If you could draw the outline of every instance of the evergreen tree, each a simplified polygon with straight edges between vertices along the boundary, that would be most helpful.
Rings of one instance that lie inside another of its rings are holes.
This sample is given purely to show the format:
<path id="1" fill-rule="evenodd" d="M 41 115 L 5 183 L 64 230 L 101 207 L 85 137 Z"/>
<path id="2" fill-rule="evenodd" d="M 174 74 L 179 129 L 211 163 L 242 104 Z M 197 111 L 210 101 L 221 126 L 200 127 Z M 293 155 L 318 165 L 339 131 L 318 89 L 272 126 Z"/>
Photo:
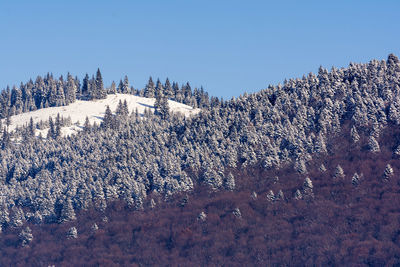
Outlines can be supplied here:
<path id="1" fill-rule="evenodd" d="M 222 179 L 219 173 L 218 173 L 214 170 L 210 168 L 206 168 L 208 169 L 204 172 L 203 176 L 205 183 L 212 187 L 214 189 L 215 189 L 219 188 L 222 184 Z"/>
<path id="2" fill-rule="evenodd" d="M 74 103 L 76 99 L 77 85 L 76 87 L 75 81 L 72 76 L 68 72 L 67 78 L 67 82 L 65 90 L 65 97 L 66 99 L 65 104 L 67 104 Z"/>
<path id="3" fill-rule="evenodd" d="M 190 85 L 188 81 L 186 84 L 186 85 L 183 86 L 182 89 L 183 94 L 185 98 L 185 102 L 188 103 L 188 102 L 192 96 L 192 90 Z"/>
<path id="4" fill-rule="evenodd" d="M 67 232 L 67 238 L 70 239 L 74 239 L 78 238 L 78 233 L 76 227 L 71 227 Z"/>
<path id="5" fill-rule="evenodd" d="M 317 136 L 317 138 L 315 144 L 315 151 L 319 153 L 326 153 L 327 151 L 326 145 L 323 137 L 321 133 Z"/>
<path id="6" fill-rule="evenodd" d="M 358 186 L 360 182 L 360 177 L 357 172 L 355 173 L 354 174 L 352 178 L 352 183 L 354 186 Z"/>
<path id="7" fill-rule="evenodd" d="M 125 75 L 124 80 L 122 84 L 122 88 L 120 89 L 120 93 L 124 94 L 128 94 L 130 90 L 129 81 L 127 75 L 126 77 Z"/>
<path id="8" fill-rule="evenodd" d="M 306 173 L 307 171 L 306 165 L 304 160 L 300 159 L 296 161 L 294 165 L 295 170 L 302 174 Z"/>
<path id="9" fill-rule="evenodd" d="M 275 200 L 275 196 L 272 190 L 269 190 L 266 196 L 268 201 L 274 202 L 273 201 Z"/>
<path id="10" fill-rule="evenodd" d="M 47 97 L 44 100 L 48 102 L 48 106 L 53 107 L 55 107 L 57 103 L 57 86 L 53 80 L 49 80 L 49 88 Z M 47 107 L 44 104 L 42 108 Z"/>
<path id="11" fill-rule="evenodd" d="M 153 209 L 156 207 L 156 203 L 153 198 L 152 200 L 151 198 L 150 204 L 150 208 Z"/>
<path id="12" fill-rule="evenodd" d="M 334 177 L 334 178 L 338 179 L 339 178 L 344 178 L 345 176 L 344 172 L 341 166 L 339 165 L 338 164 L 335 170 Z"/>
<path id="13" fill-rule="evenodd" d="M 81 95 L 83 96 L 87 96 L 89 92 L 90 88 L 90 82 L 89 75 L 86 73 L 85 77 L 84 77 L 82 86 L 81 91 Z"/>
<path id="14" fill-rule="evenodd" d="M 61 121 L 60 114 L 58 113 L 56 118 L 55 125 L 54 135 L 54 139 L 59 139 L 57 138 L 61 137 Z"/>
<path id="15" fill-rule="evenodd" d="M 233 175 L 231 174 L 233 173 L 229 173 L 226 179 L 225 184 L 226 189 L 232 191 L 235 189 L 235 180 Z"/>
<path id="16" fill-rule="evenodd" d="M 83 132 L 85 133 L 89 133 L 91 131 L 91 127 L 90 122 L 88 116 L 86 116 L 83 128 Z"/>
<path id="17" fill-rule="evenodd" d="M 113 115 L 109 106 L 107 105 L 105 113 L 102 124 L 102 127 L 106 129 L 114 128 L 114 119 Z"/>
<path id="18" fill-rule="evenodd" d="M 327 170 L 324 164 L 321 164 L 319 168 L 320 173 L 321 172 L 325 172 Z"/>
<path id="19" fill-rule="evenodd" d="M 198 220 L 203 221 L 205 221 L 207 217 L 207 216 L 203 210 L 198 216 Z"/>
<path id="20" fill-rule="evenodd" d="M 54 123 L 52 117 L 49 117 L 49 129 L 47 135 L 47 139 L 54 139 L 55 137 L 55 130 Z"/>
<path id="21" fill-rule="evenodd" d="M 309 197 L 313 197 L 313 184 L 310 178 L 308 177 L 306 177 L 305 181 L 304 179 L 303 188 L 304 196 Z"/>
<path id="22" fill-rule="evenodd" d="M 374 153 L 380 152 L 380 147 L 378 143 L 375 138 L 371 135 L 368 141 L 368 146 L 370 151 Z"/>
<path id="23" fill-rule="evenodd" d="M 400 156 L 400 145 L 399 146 L 398 145 L 394 151 L 394 154 L 398 156 Z"/>
<path id="24" fill-rule="evenodd" d="M 2 203 L 2 207 L 0 209 L 0 227 L 2 227 L 8 225 L 10 221 L 8 208 L 3 204 Z"/>
<path id="25" fill-rule="evenodd" d="M 99 228 L 97 224 L 95 223 L 91 226 L 91 230 L 92 234 L 96 233 Z"/>
<path id="26" fill-rule="evenodd" d="M 6 127 L 4 127 L 3 132 L 1 145 L 3 150 L 9 147 L 10 145 L 10 135 Z"/>
<path id="27" fill-rule="evenodd" d="M 65 99 L 63 84 L 62 82 L 57 82 L 56 89 L 57 90 L 56 93 L 55 106 L 64 106 L 66 102 Z"/>
<path id="28" fill-rule="evenodd" d="M 122 116 L 124 112 L 123 111 L 123 105 L 121 100 L 120 99 L 116 109 L 116 115 L 121 116 Z"/>
<path id="29" fill-rule="evenodd" d="M 73 202 L 69 199 L 67 199 L 64 203 L 61 210 L 61 213 L 59 221 L 62 223 L 63 222 L 72 221 L 76 220 L 76 216 L 75 213 L 72 203 Z"/>
<path id="30" fill-rule="evenodd" d="M 12 209 L 13 212 L 11 218 L 10 223 L 12 227 L 20 227 L 24 224 L 25 220 L 25 216 L 24 212 L 21 207 L 14 206 Z"/>
<path id="31" fill-rule="evenodd" d="M 77 98 L 81 97 L 81 83 L 78 77 L 76 75 L 74 79 L 74 80 L 76 87 L 76 96 Z"/>
<path id="32" fill-rule="evenodd" d="M 89 81 L 88 92 L 87 96 L 89 100 L 93 100 L 97 99 L 98 95 L 96 83 L 94 76 L 92 76 L 92 77 Z"/>
<path id="33" fill-rule="evenodd" d="M 154 106 L 155 108 L 155 113 L 161 117 L 163 119 L 167 119 L 169 116 L 169 106 L 167 97 L 164 96 L 161 90 L 157 95 L 156 98 Z"/>
<path id="34" fill-rule="evenodd" d="M 299 189 L 298 188 L 295 192 L 294 197 L 297 201 L 298 200 L 303 199 L 303 196 Z"/>
<path id="35" fill-rule="evenodd" d="M 122 93 L 123 91 L 124 84 L 123 84 L 122 80 L 120 80 L 117 90 L 118 93 Z"/>
<path id="36" fill-rule="evenodd" d="M 122 110 L 123 110 L 123 114 L 126 116 L 130 115 L 129 114 L 129 110 L 126 98 L 123 103 Z"/>
<path id="37" fill-rule="evenodd" d="M 351 137 L 353 142 L 355 143 L 359 141 L 360 137 L 354 125 L 351 129 Z"/>
<path id="38" fill-rule="evenodd" d="M 112 82 L 109 93 L 112 94 L 116 94 L 117 93 L 116 86 L 115 82 L 113 80 Z"/>
<path id="39" fill-rule="evenodd" d="M 175 101 L 180 102 L 182 103 L 184 98 L 182 94 L 182 92 L 179 88 L 179 87 L 178 83 L 174 82 L 172 88 L 173 86 L 173 94 L 174 92 L 173 98 Z"/>
<path id="40" fill-rule="evenodd" d="M 95 87 L 96 85 L 95 93 L 96 99 L 102 99 L 106 98 L 106 91 L 104 90 L 104 86 L 102 76 L 99 68 L 98 67 L 96 74 Z"/>
<path id="41" fill-rule="evenodd" d="M 239 208 L 235 208 L 232 213 L 233 213 L 233 214 L 235 217 L 240 219 L 241 217 L 242 219 L 242 215 L 241 212 Z"/>
<path id="42" fill-rule="evenodd" d="M 31 229 L 28 226 L 20 232 L 19 237 L 19 238 L 21 242 L 22 247 L 25 247 L 29 245 L 33 239 L 33 237 Z"/>
<path id="43" fill-rule="evenodd" d="M 35 129 L 33 119 L 31 116 L 28 128 L 28 134 L 30 137 L 34 137 L 35 135 Z"/>
<path id="44" fill-rule="evenodd" d="M 303 184 L 303 188 L 306 189 L 311 189 L 311 190 L 313 189 L 313 185 L 311 179 L 308 177 L 307 177 L 304 182 Z"/>
<path id="45" fill-rule="evenodd" d="M 174 94 L 173 93 L 173 89 L 170 82 L 168 78 L 167 78 L 165 83 L 164 86 L 164 94 L 168 99 L 173 98 Z"/>
<path id="46" fill-rule="evenodd" d="M 162 94 L 161 95 L 166 97 L 164 93 L 164 89 L 162 84 L 161 83 L 159 79 L 157 79 L 155 91 L 155 96 L 157 99 L 158 95 Z"/>
<path id="47" fill-rule="evenodd" d="M 384 172 L 383 176 L 385 180 L 389 180 L 390 177 L 393 176 L 393 170 L 391 166 L 389 165 L 391 164 L 387 164 L 385 169 Z"/>
<path id="48" fill-rule="evenodd" d="M 282 190 L 279 190 L 278 194 L 277 195 L 276 200 L 285 200 L 285 198 L 284 194 Z"/>
<path id="49" fill-rule="evenodd" d="M 11 106 L 15 107 L 15 112 L 13 115 L 19 114 L 22 113 L 23 107 L 22 97 L 22 93 L 20 89 L 14 86 L 11 92 Z"/>
<path id="50" fill-rule="evenodd" d="M 150 77 L 148 82 L 145 88 L 144 93 L 144 97 L 151 98 L 155 97 L 155 88 L 154 83 L 152 79 L 152 77 Z"/>
<path id="51" fill-rule="evenodd" d="M 8 129 L 12 122 L 11 117 L 11 113 L 9 112 L 7 112 L 6 121 L 5 119 L 7 128 Z"/>

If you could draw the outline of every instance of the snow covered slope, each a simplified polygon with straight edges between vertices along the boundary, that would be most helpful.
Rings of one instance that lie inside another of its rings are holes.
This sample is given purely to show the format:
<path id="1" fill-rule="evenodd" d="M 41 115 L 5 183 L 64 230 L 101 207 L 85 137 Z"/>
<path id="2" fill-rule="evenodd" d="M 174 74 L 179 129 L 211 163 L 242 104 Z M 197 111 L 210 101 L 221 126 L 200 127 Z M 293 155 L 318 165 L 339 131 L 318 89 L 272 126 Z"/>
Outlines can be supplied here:
<path id="1" fill-rule="evenodd" d="M 114 95 L 108 95 L 106 99 L 90 101 L 85 101 L 79 100 L 67 106 L 46 108 L 35 111 L 19 114 L 11 117 L 11 124 L 9 130 L 12 131 L 17 127 L 29 124 L 31 116 L 35 124 L 36 123 L 41 121 L 47 121 L 51 116 L 54 120 L 58 113 L 65 118 L 71 117 L 72 125 L 69 127 L 62 127 L 62 135 L 69 135 L 81 130 L 87 115 L 91 124 L 95 123 L 100 124 L 103 118 L 107 104 L 114 113 L 120 100 L 122 101 L 126 100 L 129 108 L 129 113 L 137 109 L 140 114 L 143 114 L 145 109 L 147 108 L 154 111 L 154 106 L 155 98 L 148 98 L 136 96 L 128 94 L 116 94 Z M 190 116 L 198 113 L 201 109 L 196 109 L 184 104 L 169 100 L 170 112 L 180 112 L 186 116 Z M 36 134 L 42 133 L 43 138 L 47 135 L 48 128 L 44 130 L 36 130 Z"/>

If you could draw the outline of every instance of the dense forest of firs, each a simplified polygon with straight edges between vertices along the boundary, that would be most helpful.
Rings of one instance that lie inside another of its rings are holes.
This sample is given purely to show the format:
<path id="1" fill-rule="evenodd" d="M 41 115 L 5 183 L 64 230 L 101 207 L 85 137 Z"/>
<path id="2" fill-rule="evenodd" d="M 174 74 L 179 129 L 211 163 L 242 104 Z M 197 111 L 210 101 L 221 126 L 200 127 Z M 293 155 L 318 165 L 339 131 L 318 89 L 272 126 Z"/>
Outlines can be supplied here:
<path id="1" fill-rule="evenodd" d="M 177 83 L 150 81 L 142 90 L 131 88 L 127 77 L 116 87 L 114 83 L 108 88 L 104 88 L 100 71 L 91 80 L 87 75 L 81 85 L 79 80 L 69 75 L 66 82 L 62 77 L 56 80 L 50 75 L 1 92 L 0 103 L 4 128 L 1 139 L 0 162 L 0 262 L 1 266 L 94 265 L 173 265 L 210 265 L 241 266 L 248 264 L 271 266 L 317 265 L 390 266 L 400 264 L 400 62 L 392 53 L 386 61 L 373 60 L 367 64 L 350 64 L 348 68 L 326 70 L 321 67 L 316 75 L 310 74 L 299 79 L 286 80 L 283 85 L 271 86 L 259 92 L 226 101 L 208 95 L 201 89 L 192 90 L 189 84 L 179 87 Z M 155 111 L 141 114 L 134 110 L 126 110 L 122 104 L 112 115 L 108 110 L 101 125 L 85 125 L 80 133 L 66 137 L 54 134 L 44 138 L 35 135 L 36 126 L 32 124 L 12 132 L 7 131 L 12 115 L 52 106 L 68 105 L 78 99 L 96 100 L 117 92 L 156 98 Z M 201 108 L 200 114 L 189 117 L 169 112 L 167 98 Z"/>

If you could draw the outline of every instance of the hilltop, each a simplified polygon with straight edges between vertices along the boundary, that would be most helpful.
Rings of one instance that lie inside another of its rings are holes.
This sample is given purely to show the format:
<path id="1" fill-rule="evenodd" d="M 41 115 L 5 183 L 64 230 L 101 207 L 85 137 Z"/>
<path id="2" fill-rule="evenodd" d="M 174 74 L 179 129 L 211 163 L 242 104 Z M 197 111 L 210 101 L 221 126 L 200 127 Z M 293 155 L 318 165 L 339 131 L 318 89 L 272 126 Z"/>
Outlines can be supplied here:
<path id="1" fill-rule="evenodd" d="M 95 124 L 100 125 L 103 120 L 106 108 L 108 105 L 114 113 L 120 101 L 122 102 L 126 101 L 128 109 L 131 113 L 137 111 L 141 117 L 147 109 L 153 113 L 155 108 L 154 106 L 155 98 L 149 98 L 128 94 L 123 94 L 117 93 L 107 95 L 105 99 L 89 100 L 77 100 L 74 102 L 65 106 L 43 108 L 35 111 L 26 112 L 16 115 L 11 116 L 11 123 L 8 129 L 11 131 L 18 127 L 28 126 L 32 117 L 33 123 L 36 124 L 46 122 L 51 117 L 55 120 L 58 114 L 65 119 L 69 120 L 71 125 L 62 127 L 61 130 L 64 137 L 82 130 L 86 118 L 87 116 L 91 125 Z M 168 104 L 172 113 L 179 113 L 188 116 L 196 114 L 201 110 L 199 109 L 195 109 L 187 105 L 172 100 L 168 100 Z M 36 135 L 42 134 L 43 137 L 47 136 L 48 128 L 36 130 Z M 5 124 L 5 118 L 2 123 Z"/>

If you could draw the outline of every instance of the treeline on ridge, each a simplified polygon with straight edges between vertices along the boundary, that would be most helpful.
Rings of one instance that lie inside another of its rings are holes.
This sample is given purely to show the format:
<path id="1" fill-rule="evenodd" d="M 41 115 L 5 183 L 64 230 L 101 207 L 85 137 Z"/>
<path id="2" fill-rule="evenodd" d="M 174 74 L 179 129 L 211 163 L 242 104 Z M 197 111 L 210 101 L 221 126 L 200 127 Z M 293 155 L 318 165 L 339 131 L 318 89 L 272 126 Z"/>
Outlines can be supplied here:
<path id="1" fill-rule="evenodd" d="M 11 90 L 9 86 L 0 93 L 0 120 L 21 113 L 32 111 L 43 108 L 69 105 L 77 99 L 86 100 L 104 99 L 109 94 L 121 93 L 126 94 L 132 94 L 147 97 L 155 97 L 160 93 L 169 99 L 195 107 L 207 107 L 209 104 L 209 98 L 207 93 L 201 88 L 196 88 L 192 89 L 189 83 L 184 84 L 180 88 L 177 82 L 170 83 L 169 78 L 163 85 L 158 79 L 155 84 L 151 77 L 144 89 L 136 89 L 129 85 L 129 81 L 127 76 L 119 82 L 118 87 L 113 81 L 110 87 L 105 88 L 100 70 L 98 69 L 95 76 L 90 77 L 87 73 L 82 81 L 68 73 L 66 79 L 62 76 L 58 79 L 53 77 L 53 75 L 48 73 L 45 77 L 38 76 L 35 81 L 30 80 L 26 83 L 21 83 L 19 87 L 13 86 Z"/>

